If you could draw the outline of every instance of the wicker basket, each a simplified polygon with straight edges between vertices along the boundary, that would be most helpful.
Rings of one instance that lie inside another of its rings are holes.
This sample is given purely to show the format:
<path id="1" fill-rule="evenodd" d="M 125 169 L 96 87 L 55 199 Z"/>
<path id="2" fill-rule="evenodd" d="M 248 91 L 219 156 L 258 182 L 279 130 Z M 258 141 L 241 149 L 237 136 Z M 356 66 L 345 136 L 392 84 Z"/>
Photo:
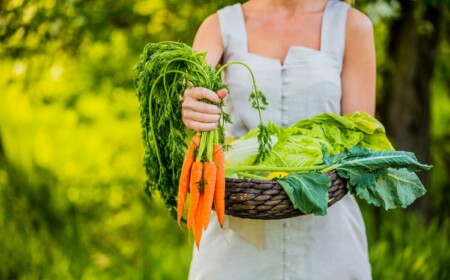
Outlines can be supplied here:
<path id="1" fill-rule="evenodd" d="M 226 207 L 225 214 L 241 218 L 270 220 L 287 218 L 304 215 L 307 215 L 294 208 L 289 198 L 280 184 L 276 181 L 269 180 L 241 179 L 226 178 L 226 182 L 225 203 Z M 347 194 L 348 191 L 346 187 L 346 181 L 340 177 L 334 171 L 327 174 L 331 181 L 328 194 L 328 208 Z"/>

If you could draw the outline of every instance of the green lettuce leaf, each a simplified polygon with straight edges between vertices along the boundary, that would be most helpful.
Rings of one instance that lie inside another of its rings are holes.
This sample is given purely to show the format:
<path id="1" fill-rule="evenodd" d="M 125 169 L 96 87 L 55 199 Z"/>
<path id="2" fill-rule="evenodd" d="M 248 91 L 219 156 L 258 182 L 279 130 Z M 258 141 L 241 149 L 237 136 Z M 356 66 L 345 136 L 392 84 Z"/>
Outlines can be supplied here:
<path id="1" fill-rule="evenodd" d="M 326 152 L 330 154 L 337 154 L 347 151 L 357 145 L 375 150 L 393 150 L 392 146 L 385 134 L 384 128 L 380 122 L 366 113 L 355 113 L 343 116 L 328 113 L 322 114 L 306 119 L 300 121 L 288 128 L 280 127 L 270 121 L 267 128 L 272 140 L 272 152 L 261 162 L 257 165 L 266 166 L 291 167 L 317 165 L 323 164 L 323 155 L 322 150 L 324 146 Z M 226 156 L 226 166 L 252 165 L 255 160 L 258 150 L 257 145 L 258 129 L 253 129 L 244 136 L 230 144 L 229 155 Z"/>
<path id="2" fill-rule="evenodd" d="M 310 172 L 306 173 L 294 173 L 284 178 L 276 179 L 284 189 L 293 204 L 295 208 L 306 214 L 311 213 L 315 215 L 326 215 L 328 202 L 328 189 L 330 184 L 330 180 L 328 176 L 318 172 Z"/>
<path id="3" fill-rule="evenodd" d="M 363 147 L 370 148 L 371 150 L 380 151 L 394 151 L 394 147 L 392 145 L 387 139 L 386 135 L 384 133 L 366 134 L 365 134 L 363 139 L 360 144 Z"/>
<path id="4" fill-rule="evenodd" d="M 378 132 L 385 133 L 385 130 L 383 125 L 377 120 L 368 114 L 364 112 L 356 112 L 356 113 L 345 115 L 343 118 L 353 123 L 357 129 L 369 135 L 374 134 Z"/>
<path id="5" fill-rule="evenodd" d="M 292 127 L 298 128 L 302 134 L 323 139 L 329 142 L 333 147 L 332 153 L 336 154 L 357 145 L 361 145 L 372 150 L 394 150 L 390 142 L 385 134 L 385 130 L 382 124 L 378 120 L 366 113 L 362 112 L 357 112 L 343 116 L 327 113 L 318 115 L 311 118 L 305 119 L 295 123 Z"/>

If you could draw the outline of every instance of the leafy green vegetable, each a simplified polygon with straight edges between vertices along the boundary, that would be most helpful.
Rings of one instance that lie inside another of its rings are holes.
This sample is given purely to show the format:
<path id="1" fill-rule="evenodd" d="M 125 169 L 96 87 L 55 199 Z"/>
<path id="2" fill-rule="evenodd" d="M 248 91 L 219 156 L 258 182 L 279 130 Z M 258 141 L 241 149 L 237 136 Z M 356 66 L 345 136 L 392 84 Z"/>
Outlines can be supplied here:
<path id="1" fill-rule="evenodd" d="M 237 166 L 241 164 L 248 165 L 252 165 L 255 161 L 256 156 L 258 152 L 259 147 L 258 146 L 258 141 L 257 137 L 247 138 L 248 139 L 241 138 L 232 142 L 232 146 L 229 146 L 224 155 L 225 157 L 225 163 L 226 171 L 229 178 L 232 174 L 228 172 L 228 168 L 233 166 Z M 277 141 L 277 136 L 271 135 L 271 143 L 272 143 Z"/>
<path id="2" fill-rule="evenodd" d="M 335 169 L 342 178 L 348 179 L 348 187 L 351 193 L 355 193 L 362 199 L 377 206 L 382 206 L 387 210 L 400 206 L 405 207 L 411 203 L 418 197 L 422 196 L 426 191 L 416 174 L 412 171 L 417 171 L 430 170 L 430 166 L 419 163 L 413 153 L 399 151 L 375 152 L 368 149 L 358 146 L 353 148 L 348 152 L 341 153 L 335 157 L 325 156 L 328 167 L 322 171 Z M 331 161 L 335 164 L 330 165 Z"/>
<path id="3" fill-rule="evenodd" d="M 289 172 L 288 177 L 276 179 L 283 187 L 290 198 L 295 208 L 299 209 L 305 213 L 313 213 L 318 216 L 326 214 L 328 186 L 330 182 L 325 183 L 325 173 L 335 169 L 341 178 L 347 179 L 349 191 L 371 204 L 389 209 L 397 207 L 405 207 L 424 194 L 425 189 L 414 172 L 428 170 L 432 167 L 418 162 L 414 154 L 410 152 L 394 151 L 385 134 L 383 126 L 375 118 L 363 113 L 356 113 L 344 116 L 340 116 L 333 114 L 322 114 L 299 122 L 288 128 L 281 128 L 270 122 L 268 128 L 275 142 L 271 153 L 259 164 L 251 164 L 257 150 L 254 146 L 258 133 L 254 130 L 232 143 L 226 157 L 228 175 L 242 175 L 258 177 L 274 172 Z"/>
<path id="4" fill-rule="evenodd" d="M 426 191 L 417 175 L 413 172 L 409 171 L 406 169 L 398 169 L 388 168 L 382 175 L 374 176 L 374 180 L 367 184 L 357 184 L 351 188 L 359 197 L 369 203 L 379 207 L 382 207 L 387 210 L 389 209 L 393 209 L 400 206 L 404 208 L 411 204 L 415 199 L 424 195 Z"/>
<path id="5" fill-rule="evenodd" d="M 329 165 L 329 169 L 337 169 L 343 174 L 348 170 L 356 170 L 373 171 L 378 169 L 391 167 L 394 168 L 407 168 L 411 171 L 416 171 L 429 170 L 430 166 L 418 162 L 414 154 L 415 153 L 400 151 L 371 151 L 370 149 L 359 146 L 355 146 L 347 152 L 344 152 L 334 157 L 332 156 L 324 155 L 324 161 Z"/>
<path id="6" fill-rule="evenodd" d="M 322 114 L 306 119 L 300 121 L 293 125 L 292 128 L 298 128 L 302 134 L 325 140 L 333 149 L 326 149 L 330 153 L 337 154 L 358 145 L 369 148 L 373 150 L 393 150 L 392 146 L 385 134 L 385 130 L 382 124 L 376 119 L 364 112 L 356 112 L 356 113 L 340 116 L 336 114 Z"/>
<path id="7" fill-rule="evenodd" d="M 382 125 L 376 119 L 365 113 L 355 113 L 344 116 L 340 116 L 336 114 L 321 114 L 298 122 L 292 126 L 287 128 L 280 127 L 270 121 L 268 125 L 268 131 L 274 142 L 272 150 L 258 165 L 268 166 L 291 167 L 317 165 L 323 164 L 323 157 L 322 148 L 325 147 L 327 154 L 338 154 L 358 145 L 369 148 L 372 150 L 393 150 Z M 259 129 L 254 129 L 239 139 L 231 143 L 228 152 L 233 156 L 226 156 L 226 162 L 231 160 L 232 164 L 226 165 L 236 167 L 242 165 L 248 165 L 254 161 L 255 153 L 249 154 L 252 149 L 247 147 L 252 146 L 259 133 Z"/>
<path id="8" fill-rule="evenodd" d="M 283 178 L 277 180 L 282 186 L 296 209 L 298 209 L 304 213 L 313 213 L 316 215 L 326 215 L 327 211 L 328 197 L 328 188 L 330 184 L 330 180 L 328 176 L 318 172 L 309 172 L 305 173 L 294 173 Z"/>

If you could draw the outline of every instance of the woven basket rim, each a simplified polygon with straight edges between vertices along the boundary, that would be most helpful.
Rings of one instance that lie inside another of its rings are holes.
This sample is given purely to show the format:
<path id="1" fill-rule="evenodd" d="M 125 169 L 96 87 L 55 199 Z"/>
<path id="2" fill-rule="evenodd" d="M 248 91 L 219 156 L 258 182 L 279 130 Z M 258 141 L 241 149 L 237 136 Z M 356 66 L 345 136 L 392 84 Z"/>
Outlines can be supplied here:
<path id="1" fill-rule="evenodd" d="M 312 213 L 303 213 L 299 210 L 295 209 L 281 185 L 275 180 L 270 179 L 264 180 L 249 178 L 226 178 L 225 200 L 226 214 L 232 216 L 242 218 L 271 220 L 295 217 L 298 216 L 309 215 Z M 346 185 L 347 182 L 334 171 L 332 171 L 326 174 L 330 179 L 331 183 L 328 190 L 328 208 L 344 197 L 348 192 Z"/>

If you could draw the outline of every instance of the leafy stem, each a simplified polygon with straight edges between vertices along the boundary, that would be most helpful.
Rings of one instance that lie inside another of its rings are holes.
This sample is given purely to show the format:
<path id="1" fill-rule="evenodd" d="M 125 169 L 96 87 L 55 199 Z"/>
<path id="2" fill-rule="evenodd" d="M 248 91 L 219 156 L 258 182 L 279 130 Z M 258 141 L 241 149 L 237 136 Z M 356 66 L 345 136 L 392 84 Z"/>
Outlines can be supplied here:
<path id="1" fill-rule="evenodd" d="M 241 177 L 253 179 L 262 180 L 267 180 L 267 178 L 266 177 L 253 174 L 244 172 L 238 172 L 238 175 L 242 176 Z"/>
<path id="2" fill-rule="evenodd" d="M 296 172 L 317 171 L 322 171 L 322 173 L 325 173 L 326 165 L 303 166 L 299 167 L 288 167 L 266 166 L 255 166 L 251 165 L 249 166 L 239 166 L 235 167 L 227 168 L 227 172 L 231 173 L 235 173 L 247 171 L 263 171 L 290 172 Z"/>
<path id="3" fill-rule="evenodd" d="M 258 154 L 253 164 L 261 163 L 270 152 L 272 148 L 270 135 L 266 126 L 263 124 L 261 111 L 266 109 L 268 103 L 266 98 L 262 91 L 257 87 L 255 78 L 253 72 L 247 64 L 237 61 L 227 63 L 222 66 L 216 71 L 216 75 L 220 75 L 221 72 L 227 67 L 233 65 L 240 65 L 245 67 L 249 72 L 251 76 L 252 82 L 252 90 L 249 96 L 249 100 L 252 104 L 252 107 L 258 111 L 259 122 L 258 129 L 259 127 L 258 138 L 258 145 L 259 143 Z"/>
<path id="4" fill-rule="evenodd" d="M 203 79 L 203 83 L 204 83 L 206 87 L 210 87 L 208 76 L 204 69 L 201 65 L 194 61 L 186 58 L 177 58 L 170 60 L 166 65 L 164 72 L 165 74 L 166 72 L 166 70 L 169 64 L 179 61 L 183 61 L 187 63 L 189 68 L 189 66 L 195 66 L 193 70 L 191 67 L 190 70 L 192 70 L 194 72 L 201 74 L 201 75 Z M 164 85 L 165 83 L 165 76 L 164 78 Z"/>
<path id="5" fill-rule="evenodd" d="M 206 149 L 206 157 L 207 161 L 212 161 L 213 159 L 213 150 L 214 140 L 216 132 L 216 130 L 215 130 L 208 132 L 207 146 Z"/>
<path id="6" fill-rule="evenodd" d="M 196 157 L 196 161 L 202 161 L 203 157 L 203 155 L 207 146 L 208 141 L 209 137 L 207 136 L 211 133 L 207 132 L 202 132 L 201 135 L 199 147 L 198 146 Z"/>
<path id="7" fill-rule="evenodd" d="M 334 170 L 340 165 L 337 164 L 333 164 L 335 165 L 332 165 L 323 169 L 323 170 L 320 171 L 323 173 L 324 173 Z"/>

